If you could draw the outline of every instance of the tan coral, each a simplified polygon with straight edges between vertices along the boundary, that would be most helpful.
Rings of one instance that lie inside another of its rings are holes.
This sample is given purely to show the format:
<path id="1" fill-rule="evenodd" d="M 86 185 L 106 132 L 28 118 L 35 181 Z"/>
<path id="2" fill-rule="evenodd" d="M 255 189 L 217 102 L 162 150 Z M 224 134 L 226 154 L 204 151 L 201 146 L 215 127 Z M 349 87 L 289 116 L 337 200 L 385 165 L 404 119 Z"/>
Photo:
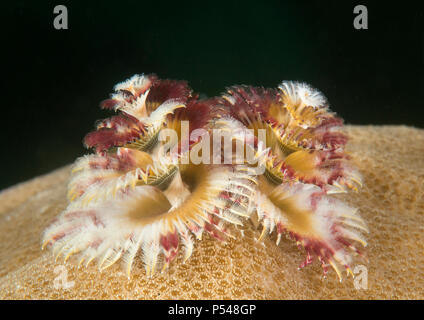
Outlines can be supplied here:
<path id="1" fill-rule="evenodd" d="M 0 195 L 0 298 L 53 299 L 159 299 L 204 299 L 208 298 L 251 299 L 295 299 L 299 298 L 358 299 L 395 298 L 424 299 L 424 293 L 424 174 L 424 130 L 399 126 L 347 126 L 350 140 L 347 147 L 364 178 L 364 187 L 357 193 L 336 195 L 351 206 L 359 208 L 361 215 L 367 222 L 371 235 L 366 252 L 369 261 L 362 264 L 368 269 L 368 289 L 355 289 L 354 280 L 347 278 L 340 284 L 335 273 L 329 273 L 328 278 L 323 281 L 321 268 L 318 263 L 300 271 L 296 268 L 304 260 L 304 253 L 298 250 L 292 241 L 282 239 L 279 247 L 275 245 L 275 238 L 265 238 L 263 244 L 255 241 L 260 235 L 261 228 L 256 229 L 249 222 L 244 229 L 245 237 L 220 242 L 207 236 L 203 241 L 196 242 L 193 257 L 184 264 L 182 252 L 177 258 L 179 263 L 172 264 L 168 271 L 148 279 L 138 258 L 130 281 L 118 263 L 102 274 L 95 265 L 77 270 L 76 264 L 66 264 L 64 269 L 55 269 L 63 263 L 53 263 L 50 251 L 39 251 L 40 235 L 50 221 L 66 208 L 66 185 L 71 169 L 67 167 L 3 191 Z M 67 280 L 75 284 L 66 290 L 58 280 L 63 270 L 67 271 Z M 356 272 L 364 270 L 357 267 Z"/>

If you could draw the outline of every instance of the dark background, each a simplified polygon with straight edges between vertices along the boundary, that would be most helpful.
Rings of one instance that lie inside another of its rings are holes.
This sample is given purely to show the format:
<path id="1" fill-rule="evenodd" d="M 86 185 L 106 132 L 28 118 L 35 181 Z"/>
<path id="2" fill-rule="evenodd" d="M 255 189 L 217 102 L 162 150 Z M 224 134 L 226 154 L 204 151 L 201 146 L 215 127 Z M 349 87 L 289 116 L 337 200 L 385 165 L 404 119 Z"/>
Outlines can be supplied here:
<path id="1" fill-rule="evenodd" d="M 424 56 L 423 10 L 414 2 L 325 1 L 251 1 L 201 4 L 201 2 L 125 1 L 80 2 L 76 1 L 27 1 L 2 4 L 2 51 L 7 55 L 3 60 L 3 81 L 1 135 L 3 144 L 0 189 L 69 163 L 86 152 L 81 144 L 83 136 L 93 128 L 95 120 L 111 115 L 98 109 L 98 103 L 108 97 L 114 85 L 137 73 L 154 73 L 163 78 L 186 79 L 196 91 L 209 96 L 218 95 L 227 86 L 235 84 L 248 84 L 275 87 L 283 80 L 299 80 L 307 82 L 323 91 L 330 101 L 332 109 L 351 124 L 404 124 L 424 128 L 424 78 L 423 74 Z M 354 30 L 353 25 L 353 8 L 359 4 L 367 5 L 369 15 L 369 30 Z M 61 3 L 67 6 L 69 15 L 69 30 L 55 30 L 53 26 L 53 8 Z"/>

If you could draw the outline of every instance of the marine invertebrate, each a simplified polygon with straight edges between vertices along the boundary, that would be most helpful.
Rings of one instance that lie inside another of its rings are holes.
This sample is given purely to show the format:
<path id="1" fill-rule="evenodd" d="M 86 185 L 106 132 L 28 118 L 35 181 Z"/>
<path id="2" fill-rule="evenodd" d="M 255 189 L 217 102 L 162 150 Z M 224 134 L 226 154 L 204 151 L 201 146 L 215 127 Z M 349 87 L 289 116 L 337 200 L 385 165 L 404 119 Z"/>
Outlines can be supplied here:
<path id="1" fill-rule="evenodd" d="M 228 117 L 221 121 L 227 121 L 229 126 L 236 126 L 234 119 L 254 132 L 256 139 L 260 139 L 259 130 L 266 132 L 264 143 L 269 149 L 263 160 L 265 171 L 259 178 L 254 200 L 256 218 L 263 226 L 262 237 L 276 229 L 278 235 L 277 240 L 278 245 L 282 234 L 286 233 L 307 251 L 307 257 L 300 267 L 308 266 L 316 256 L 321 262 L 326 273 L 328 263 L 332 266 L 340 277 L 339 264 L 352 274 L 350 269 L 351 255 L 348 251 L 360 253 L 353 242 L 367 245 L 360 231 L 368 232 L 366 225 L 357 213 L 356 209 L 350 208 L 328 194 L 345 192 L 349 189 L 357 190 L 361 183 L 361 179 L 358 173 L 348 162 L 349 157 L 344 151 L 346 137 L 341 131 L 342 120 L 328 111 L 328 104 L 324 96 L 318 91 L 305 84 L 293 82 L 283 82 L 278 90 L 240 86 L 230 87 L 218 102 L 227 109 Z"/>
<path id="2" fill-rule="evenodd" d="M 94 259 L 98 259 L 100 268 L 106 268 L 122 257 L 126 264 L 126 269 L 129 275 L 134 257 L 141 247 L 147 274 L 153 273 L 160 264 L 164 269 L 175 257 L 181 245 L 185 247 L 185 258 L 190 257 L 193 247 L 192 235 L 199 239 L 206 232 L 219 239 L 226 231 L 223 220 L 239 223 L 238 216 L 246 216 L 245 212 L 238 208 L 249 204 L 252 179 L 246 172 L 232 166 L 211 166 L 207 164 L 179 163 L 175 160 L 190 151 L 181 146 L 184 141 L 193 147 L 198 141 L 172 140 L 169 148 L 175 151 L 178 157 L 173 157 L 171 152 L 161 153 L 164 142 L 159 139 L 159 133 L 162 129 L 171 128 L 180 132 L 180 123 L 184 120 L 191 123 L 191 132 L 201 127 L 207 130 L 212 114 L 211 101 L 199 101 L 184 82 L 158 79 L 154 76 L 137 75 L 115 86 L 115 92 L 110 99 L 102 102 L 101 107 L 120 111 L 118 115 L 99 122 L 95 131 L 85 137 L 85 145 L 95 149 L 97 153 L 77 159 L 73 168 L 73 176 L 69 184 L 69 206 L 44 233 L 43 246 L 51 245 L 58 258 L 62 254 L 67 260 L 72 254 L 80 252 L 80 263 L 88 264 Z"/>
<path id="3" fill-rule="evenodd" d="M 330 197 L 331 193 L 345 192 L 360 187 L 360 175 L 350 166 L 344 148 L 347 139 L 340 130 L 342 121 L 329 112 L 323 95 L 306 84 L 283 82 L 278 90 L 240 86 L 230 87 L 222 97 L 199 100 L 185 82 L 159 79 L 154 75 L 137 75 L 115 86 L 115 92 L 100 107 L 117 111 L 118 115 L 98 122 L 95 130 L 83 139 L 86 146 L 95 150 L 94 154 L 84 156 L 75 162 L 68 192 L 69 206 L 43 234 L 43 247 L 51 246 L 57 257 L 63 256 L 65 260 L 75 253 L 80 253 L 80 263 L 88 264 L 95 258 L 103 270 L 122 258 L 129 276 L 134 257 L 140 249 L 147 274 L 152 274 L 159 268 L 165 269 L 176 256 L 180 247 L 184 247 L 186 260 L 193 250 L 193 236 L 200 240 L 204 231 L 221 240 L 227 233 L 229 225 L 240 225 L 250 217 L 263 225 L 262 236 L 277 229 L 277 244 L 285 231 L 307 250 L 307 259 L 301 266 L 309 264 L 316 255 L 325 269 L 329 263 L 340 276 L 338 265 L 343 265 L 349 271 L 350 255 L 347 249 L 359 252 L 352 242 L 366 243 L 358 230 L 367 231 L 366 226 L 355 210 Z M 240 159 L 239 155 L 233 156 L 232 146 L 241 140 L 250 142 L 243 151 L 251 150 L 263 171 L 253 170 L 254 165 L 245 159 L 241 162 L 215 163 L 215 158 L 223 159 L 227 150 L 222 145 L 211 155 L 206 152 L 211 141 L 204 138 L 217 132 L 230 132 L 230 159 Z M 176 134 L 165 141 L 160 134 L 170 129 Z M 192 161 L 192 151 L 204 161 Z"/>

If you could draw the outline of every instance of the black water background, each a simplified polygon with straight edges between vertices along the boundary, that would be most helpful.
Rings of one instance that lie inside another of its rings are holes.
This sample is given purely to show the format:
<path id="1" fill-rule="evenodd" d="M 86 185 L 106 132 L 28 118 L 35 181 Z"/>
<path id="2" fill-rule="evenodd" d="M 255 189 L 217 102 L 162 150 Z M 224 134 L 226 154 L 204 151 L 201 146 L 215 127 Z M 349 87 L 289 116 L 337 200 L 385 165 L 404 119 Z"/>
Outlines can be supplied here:
<path id="1" fill-rule="evenodd" d="M 82 1 L 19 1 L 2 5 L 3 79 L 1 131 L 2 145 L 0 189 L 50 171 L 71 162 L 78 156 L 87 152 L 80 143 L 85 134 L 93 128 L 95 120 L 111 115 L 99 109 L 97 104 L 111 92 L 113 85 L 137 73 L 155 72 L 162 78 L 186 79 L 195 90 L 209 96 L 217 95 L 227 86 L 235 84 L 274 86 L 285 79 L 306 81 L 317 87 L 327 95 L 333 109 L 350 124 L 403 124 L 424 128 L 424 86 L 424 36 L 423 29 L 424 11 L 415 2 L 345 1 L 251 1 L 201 4 L 197 2 L 178 3 L 135 1 L 107 1 L 86 3 Z M 369 12 L 369 29 L 360 31 L 353 29 L 353 6 L 365 3 Z M 65 4 L 69 11 L 69 30 L 55 30 L 53 26 L 53 7 L 59 4 Z"/>

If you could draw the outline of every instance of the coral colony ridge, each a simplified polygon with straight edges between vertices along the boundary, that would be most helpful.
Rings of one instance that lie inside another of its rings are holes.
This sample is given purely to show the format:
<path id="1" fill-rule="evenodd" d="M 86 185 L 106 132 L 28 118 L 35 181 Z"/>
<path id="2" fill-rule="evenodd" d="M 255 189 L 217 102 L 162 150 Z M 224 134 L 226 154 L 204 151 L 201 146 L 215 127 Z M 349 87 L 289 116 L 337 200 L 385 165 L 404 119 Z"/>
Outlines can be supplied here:
<path id="1" fill-rule="evenodd" d="M 317 90 L 304 83 L 285 81 L 276 89 L 235 85 L 218 97 L 201 100 L 184 81 L 162 80 L 153 75 L 137 75 L 116 85 L 110 99 L 101 102 L 101 108 L 116 111 L 117 115 L 98 122 L 95 130 L 85 137 L 84 144 L 95 152 L 75 160 L 68 189 L 69 205 L 43 233 L 43 247 L 51 247 L 57 258 L 63 256 L 65 261 L 72 255 L 78 253 L 79 263 L 87 265 L 95 259 L 102 270 L 122 259 L 129 277 L 134 260 L 139 250 L 148 276 L 167 268 L 181 248 L 184 262 L 192 255 L 195 239 L 201 240 L 204 232 L 222 241 L 226 236 L 243 237 L 241 225 L 251 222 L 263 229 L 259 239 L 276 231 L 277 246 L 283 233 L 306 251 L 306 260 L 299 266 L 302 268 L 318 258 L 326 274 L 330 265 L 341 280 L 343 268 L 353 276 L 350 266 L 353 256 L 362 256 L 357 244 L 367 246 L 362 234 L 369 231 L 356 210 L 331 196 L 361 187 L 361 176 L 349 163 L 349 157 L 344 150 L 347 138 L 342 132 L 342 120 L 329 111 L 327 99 Z"/>

